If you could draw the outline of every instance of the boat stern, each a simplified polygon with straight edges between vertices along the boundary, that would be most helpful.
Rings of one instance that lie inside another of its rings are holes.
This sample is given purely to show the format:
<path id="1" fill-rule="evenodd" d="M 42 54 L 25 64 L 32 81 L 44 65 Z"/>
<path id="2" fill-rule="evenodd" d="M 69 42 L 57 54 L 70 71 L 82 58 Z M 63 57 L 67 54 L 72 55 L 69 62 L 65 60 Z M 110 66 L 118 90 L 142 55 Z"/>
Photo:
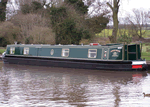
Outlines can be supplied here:
<path id="1" fill-rule="evenodd" d="M 132 61 L 132 69 L 134 70 L 138 70 L 147 71 L 148 70 L 148 66 L 145 60 L 141 61 Z"/>

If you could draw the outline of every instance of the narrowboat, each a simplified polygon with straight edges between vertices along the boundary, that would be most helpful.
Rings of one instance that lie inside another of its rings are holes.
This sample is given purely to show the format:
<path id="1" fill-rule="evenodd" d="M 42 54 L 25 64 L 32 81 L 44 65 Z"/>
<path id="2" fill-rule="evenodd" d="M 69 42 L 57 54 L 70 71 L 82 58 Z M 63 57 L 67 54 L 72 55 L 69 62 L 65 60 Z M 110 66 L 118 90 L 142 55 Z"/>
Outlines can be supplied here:
<path id="1" fill-rule="evenodd" d="M 4 63 L 15 64 L 22 64 L 35 65 L 39 66 L 40 65 L 44 66 L 61 67 L 79 68 L 84 69 L 89 69 L 110 70 L 135 70 L 146 71 L 148 67 L 145 60 L 141 59 L 141 54 L 140 45 L 138 44 L 134 44 L 130 45 L 126 44 L 112 44 L 100 45 L 97 43 L 91 43 L 88 45 L 60 45 L 62 44 L 57 45 L 31 44 L 19 44 L 7 45 L 7 47 L 6 51 L 3 55 L 3 61 Z"/>

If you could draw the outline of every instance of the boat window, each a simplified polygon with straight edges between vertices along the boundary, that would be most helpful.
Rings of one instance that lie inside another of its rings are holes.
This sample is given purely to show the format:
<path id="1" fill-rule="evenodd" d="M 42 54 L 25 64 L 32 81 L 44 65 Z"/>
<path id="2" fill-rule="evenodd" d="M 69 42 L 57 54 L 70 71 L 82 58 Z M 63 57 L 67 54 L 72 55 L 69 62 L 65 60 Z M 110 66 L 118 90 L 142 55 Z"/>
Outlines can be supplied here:
<path id="1" fill-rule="evenodd" d="M 25 47 L 27 48 L 24 48 L 24 55 L 28 55 L 29 53 L 29 48 Z"/>
<path id="2" fill-rule="evenodd" d="M 52 48 L 50 54 L 53 55 L 54 54 L 54 50 Z"/>
<path id="3" fill-rule="evenodd" d="M 88 58 L 96 58 L 97 54 L 97 49 L 89 49 L 88 52 Z"/>
<path id="4" fill-rule="evenodd" d="M 14 54 L 15 52 L 15 47 L 10 47 L 10 54 Z"/>
<path id="5" fill-rule="evenodd" d="M 64 57 L 68 57 L 69 55 L 69 49 L 62 49 L 62 56 Z"/>

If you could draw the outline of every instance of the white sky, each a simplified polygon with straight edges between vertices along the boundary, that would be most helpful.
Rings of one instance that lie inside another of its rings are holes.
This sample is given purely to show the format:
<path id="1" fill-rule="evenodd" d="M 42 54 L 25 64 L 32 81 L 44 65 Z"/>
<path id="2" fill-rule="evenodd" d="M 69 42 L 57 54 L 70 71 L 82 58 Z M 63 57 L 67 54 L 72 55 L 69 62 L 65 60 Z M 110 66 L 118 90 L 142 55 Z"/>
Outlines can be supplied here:
<path id="1" fill-rule="evenodd" d="M 127 13 L 130 12 L 132 12 L 132 10 L 133 8 L 140 9 L 140 8 L 146 10 L 150 10 L 150 0 L 122 0 L 120 4 L 120 8 L 119 15 L 120 16 L 124 15 L 123 16 Z"/>

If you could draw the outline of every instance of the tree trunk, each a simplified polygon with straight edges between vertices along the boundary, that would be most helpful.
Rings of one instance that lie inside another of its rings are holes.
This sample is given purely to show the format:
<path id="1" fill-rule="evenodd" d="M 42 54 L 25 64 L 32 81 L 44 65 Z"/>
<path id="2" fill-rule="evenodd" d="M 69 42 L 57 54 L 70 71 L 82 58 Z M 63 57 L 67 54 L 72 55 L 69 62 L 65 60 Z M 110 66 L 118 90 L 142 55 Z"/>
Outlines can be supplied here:
<path id="1" fill-rule="evenodd" d="M 111 5 L 107 2 L 107 4 L 111 9 L 113 13 L 113 30 L 112 34 L 113 38 L 112 36 L 112 41 L 110 42 L 116 43 L 117 41 L 117 35 L 118 29 L 118 25 L 119 21 L 118 23 L 118 18 L 119 4 L 120 0 L 113 0 L 113 6 Z"/>
<path id="2" fill-rule="evenodd" d="M 6 19 L 6 9 L 7 1 L 9 0 L 1 0 L 0 5 L 0 21 L 5 21 Z"/>
<path id="3" fill-rule="evenodd" d="M 113 13 L 113 33 L 112 31 L 113 41 L 112 42 L 116 43 L 117 42 L 117 38 L 118 26 L 118 13 L 114 12 Z"/>

